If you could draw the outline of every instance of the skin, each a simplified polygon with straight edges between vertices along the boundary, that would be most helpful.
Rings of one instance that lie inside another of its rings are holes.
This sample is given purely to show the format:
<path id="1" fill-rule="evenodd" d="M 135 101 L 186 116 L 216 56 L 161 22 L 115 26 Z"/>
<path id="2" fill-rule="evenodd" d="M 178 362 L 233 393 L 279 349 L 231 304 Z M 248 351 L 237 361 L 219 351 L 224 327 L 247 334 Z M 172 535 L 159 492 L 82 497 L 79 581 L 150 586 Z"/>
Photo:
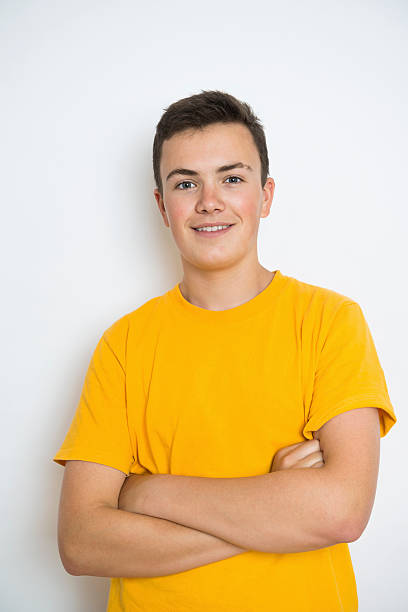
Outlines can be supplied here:
<path id="1" fill-rule="evenodd" d="M 163 185 L 163 195 L 155 188 L 154 195 L 165 226 L 170 229 L 180 254 L 184 273 L 180 286 L 183 296 L 194 305 L 211 310 L 222 310 L 234 307 L 250 300 L 263 290 L 271 282 L 274 273 L 263 267 L 258 260 L 257 242 L 260 219 L 269 216 L 275 188 L 274 178 L 268 177 L 263 187 L 261 183 L 261 164 L 259 154 L 250 132 L 246 126 L 234 123 L 228 124 L 217 123 L 200 130 L 189 130 L 174 135 L 163 143 L 160 171 Z M 191 228 L 205 222 L 215 223 L 226 222 L 235 224 L 226 234 L 206 240 Z M 237 168 L 217 174 L 217 168 L 240 161 L 253 169 Z M 176 168 L 189 169 L 198 172 L 197 176 L 178 174 L 166 179 L 169 173 Z"/>

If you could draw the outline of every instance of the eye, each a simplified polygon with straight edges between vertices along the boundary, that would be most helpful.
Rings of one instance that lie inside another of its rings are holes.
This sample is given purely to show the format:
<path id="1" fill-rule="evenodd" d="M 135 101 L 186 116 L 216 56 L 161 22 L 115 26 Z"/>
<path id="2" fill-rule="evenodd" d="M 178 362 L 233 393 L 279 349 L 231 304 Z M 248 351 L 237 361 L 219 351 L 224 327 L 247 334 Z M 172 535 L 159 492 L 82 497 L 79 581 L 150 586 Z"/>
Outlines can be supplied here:
<path id="1" fill-rule="evenodd" d="M 186 180 L 181 182 L 175 186 L 175 189 L 179 189 L 181 184 L 182 185 L 188 184 L 192 185 L 195 184 L 191 181 Z M 186 190 L 184 187 L 179 190 Z M 188 191 L 188 188 L 187 189 Z"/>
<path id="2" fill-rule="evenodd" d="M 226 180 L 233 179 L 238 179 L 238 181 L 242 182 L 242 179 L 240 177 L 236 176 L 230 176 L 229 178 L 228 176 Z M 234 181 L 234 182 L 230 184 L 240 184 Z"/>

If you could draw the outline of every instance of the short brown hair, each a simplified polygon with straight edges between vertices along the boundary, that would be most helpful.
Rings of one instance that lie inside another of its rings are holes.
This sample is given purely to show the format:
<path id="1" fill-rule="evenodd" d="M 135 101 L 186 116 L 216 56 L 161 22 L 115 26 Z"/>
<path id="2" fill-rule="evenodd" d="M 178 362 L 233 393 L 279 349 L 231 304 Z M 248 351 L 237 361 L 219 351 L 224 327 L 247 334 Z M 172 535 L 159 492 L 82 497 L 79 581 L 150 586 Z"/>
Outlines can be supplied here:
<path id="1" fill-rule="evenodd" d="M 259 153 L 261 162 L 261 182 L 263 187 L 269 174 L 269 161 L 265 135 L 263 126 L 248 104 L 223 91 L 217 90 L 201 90 L 202 93 L 178 100 L 167 107 L 156 127 L 156 132 L 153 145 L 153 168 L 156 185 L 163 198 L 163 187 L 160 172 L 160 165 L 163 142 L 171 137 L 176 133 L 189 129 L 201 129 L 208 125 L 219 122 L 226 123 L 241 123 L 249 129 Z"/>

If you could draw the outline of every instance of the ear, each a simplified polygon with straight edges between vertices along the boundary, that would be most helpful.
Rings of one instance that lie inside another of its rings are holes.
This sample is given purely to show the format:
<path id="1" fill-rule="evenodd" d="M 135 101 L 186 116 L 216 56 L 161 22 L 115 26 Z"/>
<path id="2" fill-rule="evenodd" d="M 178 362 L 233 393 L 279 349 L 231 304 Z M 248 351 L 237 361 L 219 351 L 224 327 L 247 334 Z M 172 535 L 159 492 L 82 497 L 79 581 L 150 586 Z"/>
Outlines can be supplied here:
<path id="1" fill-rule="evenodd" d="M 263 188 L 263 196 L 262 209 L 260 217 L 263 218 L 267 217 L 269 215 L 272 202 L 274 194 L 275 187 L 275 183 L 273 177 L 268 177 Z"/>
<path id="2" fill-rule="evenodd" d="M 154 190 L 154 194 L 159 210 L 164 222 L 167 227 L 170 227 L 164 203 L 164 201 L 158 189 L 156 187 Z"/>

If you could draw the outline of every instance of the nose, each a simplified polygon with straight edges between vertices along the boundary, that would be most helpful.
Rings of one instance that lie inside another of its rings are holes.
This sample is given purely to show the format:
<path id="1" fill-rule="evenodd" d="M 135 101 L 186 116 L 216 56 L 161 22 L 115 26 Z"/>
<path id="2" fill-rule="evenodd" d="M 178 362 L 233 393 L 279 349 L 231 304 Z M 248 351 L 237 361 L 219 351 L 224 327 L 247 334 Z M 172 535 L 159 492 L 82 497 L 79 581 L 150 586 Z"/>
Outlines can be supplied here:
<path id="1" fill-rule="evenodd" d="M 210 212 L 217 209 L 223 209 L 224 205 L 220 196 L 215 187 L 211 185 L 203 185 L 197 203 L 196 207 L 198 211 L 203 211 Z"/>

